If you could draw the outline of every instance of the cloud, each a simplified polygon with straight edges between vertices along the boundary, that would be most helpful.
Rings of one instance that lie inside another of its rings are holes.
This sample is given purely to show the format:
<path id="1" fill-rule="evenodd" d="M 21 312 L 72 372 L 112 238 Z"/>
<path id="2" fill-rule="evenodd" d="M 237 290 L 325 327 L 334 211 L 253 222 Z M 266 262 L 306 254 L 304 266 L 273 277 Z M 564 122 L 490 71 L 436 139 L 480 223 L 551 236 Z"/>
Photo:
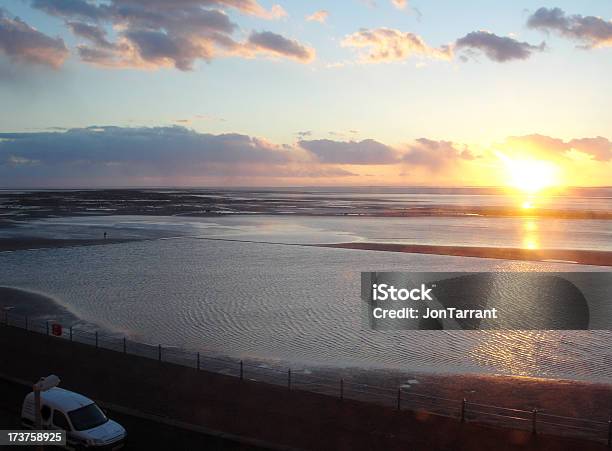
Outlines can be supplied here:
<path id="1" fill-rule="evenodd" d="M 110 16 L 110 8 L 106 5 L 100 5 L 84 0 L 32 0 L 32 7 L 42 10 L 48 14 L 56 16 L 78 18 L 86 20 L 98 20 Z"/>
<path id="2" fill-rule="evenodd" d="M 219 134 L 199 133 L 181 126 L 128 128 L 104 126 L 49 132 L 17 133 L 0 133 L 0 178 L 3 186 L 20 185 L 23 179 L 34 185 L 87 185 L 89 180 L 95 180 L 97 184 L 143 185 L 143 181 L 155 179 L 156 183 L 185 184 L 185 179 L 195 183 L 203 178 L 228 177 L 237 177 L 244 181 L 253 177 L 276 178 L 332 178 L 354 176 L 351 172 L 339 167 L 322 165 L 303 150 L 292 146 L 278 145 L 263 139 L 235 133 Z"/>
<path id="3" fill-rule="evenodd" d="M 528 18 L 527 25 L 529 28 L 556 32 L 562 36 L 582 43 L 582 47 L 587 48 L 604 47 L 608 47 L 612 46 L 612 21 L 607 21 L 601 18 L 593 16 L 571 15 L 567 15 L 561 8 L 549 8 L 541 7 Z"/>
<path id="4" fill-rule="evenodd" d="M 263 140 L 239 134 L 201 134 L 185 128 L 176 126 L 147 128 L 93 127 L 74 129 L 62 132 L 20 133 L 0 133 L 0 159 L 12 155 L 46 164 L 68 163 L 82 161 L 93 163 L 117 162 L 150 164 L 160 162 L 186 163 L 190 165 L 195 161 L 210 162 L 282 163 L 290 160 L 286 151 Z"/>
<path id="5" fill-rule="evenodd" d="M 308 21 L 315 21 L 321 23 L 325 23 L 329 16 L 329 12 L 326 10 L 319 10 L 307 16 L 306 19 Z"/>
<path id="6" fill-rule="evenodd" d="M 189 185 L 194 186 L 245 185 L 360 184 L 406 184 L 406 179 L 397 174 L 409 174 L 411 184 L 465 184 L 496 183 L 496 172 L 487 173 L 499 163 L 493 151 L 498 149 L 511 156 L 521 156 L 513 151 L 523 151 L 528 158 L 545 158 L 567 168 L 576 168 L 577 161 L 595 175 L 593 183 L 606 183 L 607 170 L 612 162 L 612 141 L 603 137 L 578 138 L 565 140 L 542 135 L 513 136 L 495 147 L 481 149 L 476 153 L 466 145 L 449 141 L 420 138 L 401 147 L 393 147 L 372 139 L 357 140 L 302 139 L 294 144 L 276 144 L 266 139 L 237 133 L 212 134 L 199 132 L 180 126 L 158 127 L 127 127 L 93 126 L 84 128 L 23 133 L 0 133 L 0 184 L 5 187 L 46 186 L 114 186 Z"/>
<path id="7" fill-rule="evenodd" d="M 594 160 L 607 162 L 608 161 L 612 161 L 612 141 L 600 136 L 593 138 L 572 139 L 568 144 L 571 148 L 588 155 L 592 156 Z"/>
<path id="8" fill-rule="evenodd" d="M 320 140 L 301 140 L 298 144 L 311 153 L 322 163 L 333 164 L 341 164 L 364 165 L 391 164 L 398 161 L 397 153 L 394 149 L 370 138 L 359 142 L 351 141 L 345 142 L 322 139 Z"/>
<path id="9" fill-rule="evenodd" d="M 107 31 L 98 25 L 79 22 L 67 22 L 66 24 L 71 31 L 76 36 L 81 37 L 86 39 L 93 43 L 100 48 L 114 48 L 113 44 L 107 40 Z"/>
<path id="10" fill-rule="evenodd" d="M 400 10 L 401 10 L 405 9 L 408 5 L 408 1 L 406 0 L 391 0 L 392 5 L 396 8 Z"/>
<path id="11" fill-rule="evenodd" d="M 277 57 L 282 56 L 304 63 L 308 63 L 314 60 L 316 53 L 313 48 L 302 45 L 297 41 L 286 38 L 281 35 L 268 31 L 261 32 L 252 32 L 248 39 L 249 49 L 256 53 L 262 53 Z"/>
<path id="12" fill-rule="evenodd" d="M 192 70 L 197 61 L 209 61 L 220 56 L 238 56 L 251 57 L 259 52 L 309 62 L 315 54 L 313 50 L 298 43 L 278 35 L 275 41 L 264 33 L 261 37 L 260 48 L 249 42 L 239 42 L 233 37 L 238 28 L 224 10 L 230 8 L 262 18 L 273 19 L 287 16 L 286 11 L 277 4 L 267 11 L 256 0 L 180 0 L 169 2 L 165 0 L 110 0 L 106 2 L 97 2 L 82 0 L 33 0 L 31 5 L 48 13 L 66 20 L 67 27 L 77 36 L 87 41 L 78 45 L 77 52 L 83 61 L 101 66 L 118 68 L 129 67 L 149 69 L 164 67 L 174 67 L 183 71 Z M 116 38 L 111 42 L 106 31 L 112 26 Z"/>
<path id="13" fill-rule="evenodd" d="M 480 50 L 490 59 L 497 62 L 505 62 L 513 60 L 524 60 L 528 58 L 535 52 L 543 51 L 546 47 L 544 41 L 539 45 L 532 45 L 526 42 L 522 42 L 510 37 L 502 37 L 487 31 L 477 31 L 469 33 L 455 42 L 456 49 Z"/>
<path id="14" fill-rule="evenodd" d="M 244 13 L 266 19 L 276 19 L 287 15 L 285 10 L 279 5 L 274 5 L 270 10 L 266 10 L 255 0 L 174 0 L 170 2 L 166 0 L 111 0 L 107 3 L 84 0 L 32 0 L 32 6 L 54 16 L 79 18 L 89 20 L 103 20 L 119 13 L 128 13 L 129 11 L 146 10 L 152 13 L 165 14 L 173 10 L 207 8 L 232 8 Z"/>
<path id="15" fill-rule="evenodd" d="M 437 141 L 424 138 L 420 138 L 410 145 L 402 157 L 402 162 L 412 165 L 426 167 L 433 172 L 445 170 L 447 166 L 462 160 L 471 160 L 475 159 L 474 154 L 465 146 L 461 149 L 451 142 L 447 141 Z"/>
<path id="16" fill-rule="evenodd" d="M 61 38 L 52 38 L 38 31 L 20 19 L 16 17 L 12 19 L 7 16 L 7 12 L 0 8 L 0 53 L 9 57 L 11 61 L 18 63 L 30 63 L 43 65 L 55 68 L 60 67 L 69 55 L 69 52 Z"/>
<path id="17" fill-rule="evenodd" d="M 360 56 L 361 61 L 367 63 L 374 63 L 400 61 L 404 60 L 412 56 L 419 56 L 440 59 L 452 59 L 452 49 L 446 45 L 439 48 L 433 48 L 427 45 L 421 37 L 413 33 L 400 31 L 395 29 L 385 28 L 378 28 L 376 29 L 364 29 L 346 36 L 340 44 L 344 47 L 351 47 L 364 50 Z"/>
<path id="18" fill-rule="evenodd" d="M 537 134 L 509 137 L 501 146 L 523 153 L 532 157 L 549 158 L 557 159 L 560 158 L 568 158 L 572 150 L 585 154 L 597 161 L 604 162 L 612 161 L 612 142 L 608 139 L 600 136 L 588 138 L 577 138 L 566 141 L 558 138 Z"/>
<path id="19" fill-rule="evenodd" d="M 305 130 L 303 131 L 299 131 L 294 134 L 301 140 L 305 140 L 304 139 L 312 136 L 313 134 L 314 133 L 310 130 Z"/>

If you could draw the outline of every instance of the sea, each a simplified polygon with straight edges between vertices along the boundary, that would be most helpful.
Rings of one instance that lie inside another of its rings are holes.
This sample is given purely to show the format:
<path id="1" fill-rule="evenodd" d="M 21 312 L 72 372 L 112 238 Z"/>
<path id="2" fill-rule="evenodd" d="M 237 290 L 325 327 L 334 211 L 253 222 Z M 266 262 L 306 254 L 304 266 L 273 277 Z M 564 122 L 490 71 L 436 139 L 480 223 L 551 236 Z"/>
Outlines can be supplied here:
<path id="1" fill-rule="evenodd" d="M 134 241 L 103 245 L 36 249 L 0 252 L 0 285 L 45 294 L 86 322 L 138 341 L 305 368 L 384 369 L 437 374 L 501 374 L 612 383 L 612 332 L 599 330 L 579 331 L 379 331 L 368 328 L 360 293 L 361 271 L 452 272 L 513 272 L 522 271 L 569 272 L 610 271 L 609 267 L 588 266 L 561 261 L 522 261 L 318 247 L 317 244 L 360 242 L 612 251 L 612 222 L 607 219 L 592 219 L 586 214 L 570 219 L 563 214 L 546 216 L 491 216 L 475 214 L 386 217 L 350 214 L 358 204 L 424 205 L 442 210 L 449 205 L 519 208 L 516 199 L 500 194 L 420 190 L 384 190 L 380 192 L 321 189 L 314 191 L 300 190 L 233 190 L 197 191 L 197 195 L 235 199 L 243 205 L 274 199 L 281 210 L 261 214 L 245 209 L 204 216 L 117 215 L 92 211 L 89 215 L 51 217 L 20 221 L 0 229 L 0 238 L 22 237 L 99 239 L 105 231 L 110 238 L 130 238 Z M 547 199 L 549 208 L 563 212 L 612 212 L 612 190 L 605 189 Z M 299 209 L 306 203 L 310 209 L 319 200 L 333 204 L 337 215 Z M 603 292 L 604 302 L 612 302 L 612 291 Z"/>

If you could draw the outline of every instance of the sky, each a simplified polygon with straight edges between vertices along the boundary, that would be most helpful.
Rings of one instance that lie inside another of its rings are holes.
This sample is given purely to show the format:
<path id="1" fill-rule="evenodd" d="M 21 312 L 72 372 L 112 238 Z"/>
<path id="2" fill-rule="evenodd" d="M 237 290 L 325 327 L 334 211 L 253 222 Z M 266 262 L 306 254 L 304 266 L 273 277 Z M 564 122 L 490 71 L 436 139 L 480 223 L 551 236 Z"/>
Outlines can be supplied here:
<path id="1" fill-rule="evenodd" d="M 381 185 L 494 186 L 514 183 L 518 173 L 548 180 L 552 185 L 609 186 L 612 172 L 612 93 L 609 80 L 612 69 L 612 4 L 609 0 L 492 2 L 488 1 L 360 0 L 315 1 L 217 0 L 0 0 L 0 188 L 150 186 L 329 186 Z"/>

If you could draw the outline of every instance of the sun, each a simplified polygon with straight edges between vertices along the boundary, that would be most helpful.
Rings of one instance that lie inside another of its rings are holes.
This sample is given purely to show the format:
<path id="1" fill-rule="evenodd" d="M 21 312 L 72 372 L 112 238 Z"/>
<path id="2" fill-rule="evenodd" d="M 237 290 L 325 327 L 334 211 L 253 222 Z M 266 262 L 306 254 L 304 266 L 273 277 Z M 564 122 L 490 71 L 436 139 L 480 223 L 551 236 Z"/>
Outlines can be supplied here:
<path id="1" fill-rule="evenodd" d="M 559 175 L 559 169 L 557 165 L 549 161 L 530 159 L 512 159 L 500 152 L 497 152 L 498 157 L 503 161 L 507 176 L 507 184 L 528 194 L 534 194 L 544 189 L 559 185 L 560 184 Z"/>

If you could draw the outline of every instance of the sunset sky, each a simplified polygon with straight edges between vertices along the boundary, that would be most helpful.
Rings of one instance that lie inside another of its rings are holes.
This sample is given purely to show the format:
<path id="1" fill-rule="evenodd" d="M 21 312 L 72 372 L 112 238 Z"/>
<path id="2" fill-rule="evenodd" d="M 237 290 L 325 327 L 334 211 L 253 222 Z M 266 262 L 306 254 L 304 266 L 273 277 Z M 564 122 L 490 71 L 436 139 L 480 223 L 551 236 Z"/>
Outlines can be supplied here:
<path id="1" fill-rule="evenodd" d="M 612 2 L 605 0 L 523 2 L 391 0 L 295 1 L 283 0 L 0 0 L 0 188 L 22 187 L 155 186 L 497 185 L 509 184 L 508 161 L 544 162 L 554 168 L 554 183 L 565 185 L 610 185 L 612 170 Z"/>

